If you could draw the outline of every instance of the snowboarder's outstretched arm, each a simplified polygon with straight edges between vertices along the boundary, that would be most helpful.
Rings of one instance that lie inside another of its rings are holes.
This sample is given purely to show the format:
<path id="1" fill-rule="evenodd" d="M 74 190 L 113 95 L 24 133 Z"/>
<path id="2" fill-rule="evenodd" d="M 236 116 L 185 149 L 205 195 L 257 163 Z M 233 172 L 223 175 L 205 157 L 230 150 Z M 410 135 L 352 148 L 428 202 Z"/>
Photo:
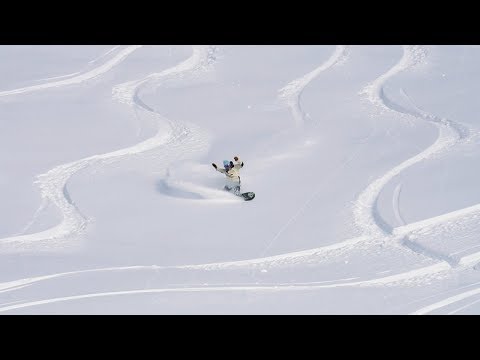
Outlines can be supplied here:
<path id="1" fill-rule="evenodd" d="M 243 161 L 240 161 L 238 157 L 239 156 L 235 156 L 234 158 L 235 162 L 234 167 L 235 169 L 239 169 L 243 167 L 244 165 Z"/>
<path id="2" fill-rule="evenodd" d="M 212 165 L 217 171 L 222 173 L 226 173 L 227 172 L 223 169 L 218 169 L 217 165 L 214 163 L 212 163 Z"/>

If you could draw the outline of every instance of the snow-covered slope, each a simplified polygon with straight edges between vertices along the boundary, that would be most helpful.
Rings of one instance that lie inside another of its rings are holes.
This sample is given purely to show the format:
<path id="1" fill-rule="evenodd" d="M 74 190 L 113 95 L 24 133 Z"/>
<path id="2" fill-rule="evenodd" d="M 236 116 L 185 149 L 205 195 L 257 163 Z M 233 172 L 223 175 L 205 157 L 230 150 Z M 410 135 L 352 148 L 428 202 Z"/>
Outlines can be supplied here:
<path id="1" fill-rule="evenodd" d="M 7 314 L 42 313 L 158 313 L 465 314 L 480 312 L 480 234 L 479 148 L 478 91 L 480 48 L 472 46 L 109 46 L 1 46 L 0 87 L 0 196 L 0 312 Z M 254 191 L 257 198 L 247 203 L 223 191 L 224 178 L 210 165 L 238 155 L 244 163 L 241 191 Z"/>

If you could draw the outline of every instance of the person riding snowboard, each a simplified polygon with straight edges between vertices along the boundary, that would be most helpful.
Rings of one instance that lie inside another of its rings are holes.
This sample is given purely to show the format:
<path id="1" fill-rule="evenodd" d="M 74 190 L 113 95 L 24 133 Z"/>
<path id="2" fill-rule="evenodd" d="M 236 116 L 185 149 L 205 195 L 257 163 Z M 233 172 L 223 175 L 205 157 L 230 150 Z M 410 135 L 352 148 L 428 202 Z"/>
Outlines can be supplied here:
<path id="1" fill-rule="evenodd" d="M 229 191 L 233 191 L 235 195 L 240 195 L 240 189 L 241 183 L 240 178 L 239 171 L 244 165 L 243 160 L 241 163 L 238 156 L 234 156 L 235 163 L 231 161 L 225 160 L 223 162 L 224 168 L 220 170 L 214 162 L 212 165 L 217 171 L 226 175 L 226 182 L 224 190 Z"/>

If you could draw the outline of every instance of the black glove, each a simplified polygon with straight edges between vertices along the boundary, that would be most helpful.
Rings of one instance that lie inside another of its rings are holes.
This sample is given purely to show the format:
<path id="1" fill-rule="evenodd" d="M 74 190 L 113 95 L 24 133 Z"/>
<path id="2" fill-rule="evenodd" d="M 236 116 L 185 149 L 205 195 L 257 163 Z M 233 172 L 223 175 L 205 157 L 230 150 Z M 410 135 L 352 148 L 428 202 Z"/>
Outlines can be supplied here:
<path id="1" fill-rule="evenodd" d="M 212 166 L 216 169 L 217 169 L 217 165 L 214 163 L 212 163 Z"/>
<path id="2" fill-rule="evenodd" d="M 234 164 L 231 160 L 230 162 L 230 166 L 233 167 L 234 167 Z"/>

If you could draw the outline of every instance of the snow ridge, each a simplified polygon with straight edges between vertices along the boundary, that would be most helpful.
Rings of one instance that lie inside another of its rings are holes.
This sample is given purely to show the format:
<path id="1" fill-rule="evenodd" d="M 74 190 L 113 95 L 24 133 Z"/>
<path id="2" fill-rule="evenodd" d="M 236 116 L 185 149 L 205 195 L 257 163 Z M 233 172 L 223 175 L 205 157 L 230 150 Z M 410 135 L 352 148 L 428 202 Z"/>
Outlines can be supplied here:
<path id="1" fill-rule="evenodd" d="M 312 71 L 299 78 L 292 81 L 284 87 L 279 90 L 280 98 L 285 101 L 290 108 L 297 127 L 305 123 L 307 118 L 305 113 L 301 107 L 300 98 L 303 91 L 308 84 L 323 72 L 337 64 L 342 63 L 346 60 L 348 53 L 348 46 L 342 45 L 337 45 L 335 50 L 328 60 Z"/>

